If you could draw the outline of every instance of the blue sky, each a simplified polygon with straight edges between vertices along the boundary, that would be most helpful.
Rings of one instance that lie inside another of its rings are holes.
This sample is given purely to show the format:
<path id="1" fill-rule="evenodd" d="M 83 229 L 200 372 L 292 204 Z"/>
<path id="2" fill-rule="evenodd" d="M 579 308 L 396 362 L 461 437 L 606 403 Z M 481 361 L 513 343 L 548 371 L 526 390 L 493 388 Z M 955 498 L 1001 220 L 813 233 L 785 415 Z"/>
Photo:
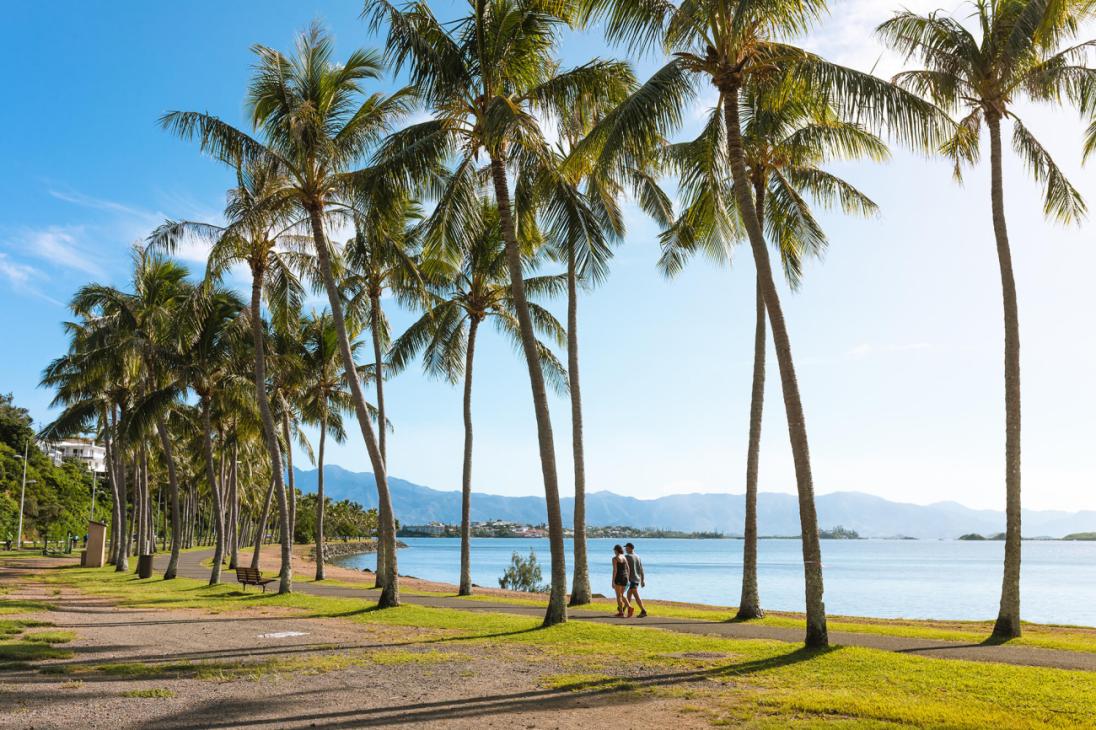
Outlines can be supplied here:
<path id="1" fill-rule="evenodd" d="M 296 32 L 318 18 L 334 33 L 342 54 L 357 46 L 377 47 L 353 2 L 6 3 L 9 61 L 2 70 L 7 112 L 0 120 L 0 325 L 5 340 L 0 385 L 45 422 L 51 394 L 36 387 L 42 367 L 64 350 L 65 301 L 87 280 L 124 284 L 130 247 L 167 216 L 216 220 L 231 178 L 220 166 L 160 130 L 155 120 L 171 109 L 207 110 L 240 124 L 253 42 L 288 49 Z M 881 216 L 868 221 L 822 215 L 832 243 L 824 261 L 812 263 L 801 291 L 784 297 L 805 405 L 817 491 L 859 490 L 910 503 L 955 500 L 975 507 L 1003 508 L 1002 323 L 997 265 L 989 219 L 988 181 L 984 170 L 970 171 L 963 187 L 953 184 L 947 164 L 899 152 L 885 165 L 843 165 L 835 168 L 881 204 Z M 753 268 L 744 248 L 728 270 L 698 261 L 672 282 L 656 273 L 657 229 L 635 212 L 607 283 L 582 298 L 580 328 L 589 487 L 646 497 L 685 491 L 742 492 L 753 328 Z M 1044 222 L 1037 190 L 1012 155 L 1006 155 L 1006 199 L 1020 299 L 1024 401 L 1024 504 L 1032 508 L 1096 509 L 1096 396 L 1091 275 L 1096 258 L 1089 226 L 1067 229 Z M 537 494 L 542 488 L 526 374 L 510 344 L 488 332 L 477 351 L 475 490 L 507 494 Z M 390 382 L 388 400 L 396 430 L 390 441 L 390 473 L 441 489 L 459 488 L 462 428 L 459 390 L 411 371 Z M 890 2 L 846 0 L 803 43 L 837 61 L 890 75 L 901 66 L 871 39 L 871 29 L 891 13 Z M 1096 185 L 1079 158 L 1081 124 L 1072 113 L 1020 108 L 1025 119 L 1092 203 Z M 761 469 L 762 490 L 795 490 L 775 363 L 770 362 Z M 564 400 L 552 402 L 563 491 L 570 492 L 570 425 Z M 581 63 L 594 55 L 620 55 L 589 31 L 564 41 L 564 65 Z M 352 469 L 369 469 L 360 440 L 331 448 L 331 461 Z M 905 2 L 916 11 L 955 7 L 953 0 Z M 688 125 L 695 128 L 715 96 L 701 96 Z M 659 58 L 633 59 L 642 78 L 656 67 Z M 198 272 L 202 251 L 193 249 L 182 254 Z M 391 312 L 397 331 L 411 320 L 407 313 Z"/>

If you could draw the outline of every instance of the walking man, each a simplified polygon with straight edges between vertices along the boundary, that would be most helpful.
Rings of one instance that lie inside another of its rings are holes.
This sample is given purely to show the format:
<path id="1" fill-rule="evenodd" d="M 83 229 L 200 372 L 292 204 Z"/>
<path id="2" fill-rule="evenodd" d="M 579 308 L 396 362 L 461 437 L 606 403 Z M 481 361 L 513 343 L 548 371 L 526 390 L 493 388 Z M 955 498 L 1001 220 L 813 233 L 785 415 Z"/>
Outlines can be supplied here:
<path id="1" fill-rule="evenodd" d="M 638 591 L 639 587 L 645 587 L 645 581 L 643 565 L 639 556 L 634 552 L 635 546 L 630 542 L 625 545 L 625 558 L 628 564 L 630 581 L 628 587 L 627 596 L 630 602 L 640 607 L 638 618 L 646 617 L 647 613 Z M 628 606 L 628 617 L 632 616 L 634 612 L 634 606 Z"/>

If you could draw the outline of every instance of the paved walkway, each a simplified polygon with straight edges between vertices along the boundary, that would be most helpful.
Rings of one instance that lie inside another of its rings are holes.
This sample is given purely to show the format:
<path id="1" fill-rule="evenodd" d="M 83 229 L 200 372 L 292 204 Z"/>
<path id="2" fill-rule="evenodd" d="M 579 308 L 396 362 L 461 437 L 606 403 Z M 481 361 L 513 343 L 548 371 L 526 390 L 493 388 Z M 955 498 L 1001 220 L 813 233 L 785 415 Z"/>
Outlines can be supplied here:
<path id="1" fill-rule="evenodd" d="M 1096 671 L 1096 653 L 1076 652 L 1017 645 L 1001 645 L 934 640 L 852 632 L 829 631 L 831 644 L 872 648 L 931 657 L 1091 671 Z M 641 620 L 631 619 L 637 625 L 685 633 L 719 636 L 740 639 L 765 639 L 799 643 L 803 640 L 803 629 L 776 627 L 752 623 L 718 622 L 676 618 L 663 618 L 653 615 Z M 401 594 L 401 601 L 410 604 L 467 611 L 498 612 L 540 617 L 544 607 L 464 600 L 451 597 Z M 379 590 L 299 582 L 294 584 L 294 591 L 321 596 L 370 598 L 376 600 Z M 208 580 L 210 569 L 201 563 L 212 558 L 212 550 L 181 553 L 178 569 L 179 576 Z M 573 609 L 568 611 L 571 619 L 620 625 L 623 621 L 603 612 Z M 156 554 L 153 567 L 162 571 L 166 566 L 167 554 Z M 226 582 L 236 582 L 234 571 L 224 570 L 221 578 Z"/>

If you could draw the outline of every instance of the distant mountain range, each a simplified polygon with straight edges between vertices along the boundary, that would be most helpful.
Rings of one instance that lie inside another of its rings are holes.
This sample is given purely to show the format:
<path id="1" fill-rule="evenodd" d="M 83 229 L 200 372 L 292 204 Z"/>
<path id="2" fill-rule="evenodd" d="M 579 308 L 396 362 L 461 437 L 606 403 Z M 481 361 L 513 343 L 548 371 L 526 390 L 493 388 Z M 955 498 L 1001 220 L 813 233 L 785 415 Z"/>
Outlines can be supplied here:
<path id="1" fill-rule="evenodd" d="M 1005 530 L 1004 512 L 971 509 L 954 502 L 919 505 L 895 502 L 860 492 L 836 492 L 816 497 L 820 528 L 843 526 L 854 530 L 864 537 L 956 538 L 965 533 L 994 534 Z M 692 532 L 717 531 L 732 535 L 741 534 L 744 511 L 743 494 L 709 493 L 676 494 L 654 499 L 639 499 L 602 491 L 587 494 L 587 523 L 596 526 L 620 525 Z M 389 483 L 397 518 L 402 524 L 415 525 L 436 521 L 452 524 L 460 521 L 460 492 L 440 491 L 390 476 Z M 513 497 L 476 493 L 472 496 L 472 521 L 496 519 L 537 525 L 546 521 L 545 503 L 542 497 Z M 1024 537 L 1060 537 L 1072 533 L 1096 530 L 1096 511 L 1077 512 L 1024 510 L 1022 520 Z M 795 495 L 763 492 L 758 497 L 759 532 L 763 535 L 795 535 L 799 533 L 797 501 Z M 368 508 L 376 506 L 375 479 L 370 472 L 351 472 L 333 464 L 325 467 L 325 492 L 334 500 L 350 499 Z M 316 470 L 296 470 L 297 487 L 310 494 L 316 491 Z M 573 498 L 562 499 L 564 523 L 571 527 Z"/>

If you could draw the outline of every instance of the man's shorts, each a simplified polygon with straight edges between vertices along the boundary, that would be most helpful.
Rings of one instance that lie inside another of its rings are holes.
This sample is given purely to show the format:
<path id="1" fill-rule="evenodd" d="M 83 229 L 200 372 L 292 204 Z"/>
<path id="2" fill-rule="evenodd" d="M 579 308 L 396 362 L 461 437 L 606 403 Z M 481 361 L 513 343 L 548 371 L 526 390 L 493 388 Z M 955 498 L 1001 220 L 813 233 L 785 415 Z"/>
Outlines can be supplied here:
<path id="1" fill-rule="evenodd" d="M 628 587 L 630 589 L 637 589 L 640 587 L 640 583 L 637 581 L 630 581 Z"/>

